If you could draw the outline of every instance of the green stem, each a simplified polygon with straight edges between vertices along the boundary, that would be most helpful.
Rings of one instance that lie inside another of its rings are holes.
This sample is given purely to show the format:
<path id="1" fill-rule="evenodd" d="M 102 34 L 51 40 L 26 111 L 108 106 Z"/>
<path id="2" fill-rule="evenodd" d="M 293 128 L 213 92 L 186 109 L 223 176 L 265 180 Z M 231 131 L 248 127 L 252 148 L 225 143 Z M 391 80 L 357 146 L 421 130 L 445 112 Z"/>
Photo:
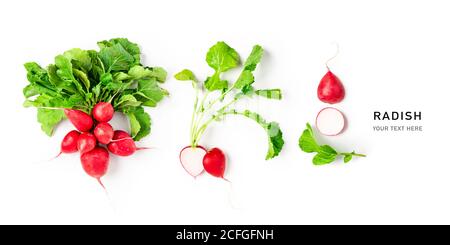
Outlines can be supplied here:
<path id="1" fill-rule="evenodd" d="M 195 147 L 198 142 L 196 139 L 195 135 L 198 130 L 198 127 L 202 120 L 203 120 L 205 112 L 204 107 L 206 100 L 210 93 L 208 90 L 204 95 L 201 101 L 200 106 L 197 107 L 195 111 L 195 117 L 194 122 L 192 128 L 191 134 L 192 142 L 192 146 Z"/>
<path id="2" fill-rule="evenodd" d="M 348 153 L 339 153 L 339 155 L 346 156 L 347 155 L 351 155 L 359 157 L 366 157 L 366 155 L 365 154 L 361 154 L 352 152 Z"/>
<path id="3" fill-rule="evenodd" d="M 206 129 L 212 121 L 213 122 L 216 118 L 229 114 L 236 114 L 236 112 L 226 112 L 225 110 L 239 99 L 235 98 L 219 109 L 215 115 L 211 116 L 211 118 L 203 124 L 194 132 L 194 137 L 193 135 L 194 141 L 194 146 L 198 143 Z"/>
<path id="4" fill-rule="evenodd" d="M 212 101 L 209 103 L 207 108 L 205 109 L 207 110 L 211 109 L 212 106 L 219 101 L 223 100 L 226 95 L 231 91 L 234 89 L 234 84 L 229 88 L 216 99 Z"/>
<path id="5" fill-rule="evenodd" d="M 195 121 L 198 104 L 199 90 L 197 85 L 197 81 L 192 81 L 192 86 L 194 87 L 195 91 L 195 98 L 194 107 L 192 113 L 190 131 L 191 145 L 192 147 L 196 147 L 196 145 L 194 139 L 194 121 Z"/>

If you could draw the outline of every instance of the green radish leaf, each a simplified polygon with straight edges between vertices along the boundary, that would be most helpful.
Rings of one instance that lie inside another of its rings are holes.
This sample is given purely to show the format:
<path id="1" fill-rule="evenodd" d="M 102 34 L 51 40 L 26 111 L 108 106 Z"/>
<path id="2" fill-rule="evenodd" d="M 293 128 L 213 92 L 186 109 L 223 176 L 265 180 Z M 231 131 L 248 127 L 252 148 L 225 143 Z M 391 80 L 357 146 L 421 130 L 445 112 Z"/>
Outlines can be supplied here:
<path id="1" fill-rule="evenodd" d="M 336 159 L 336 155 L 331 154 L 319 153 L 315 155 L 312 161 L 314 165 L 323 165 L 328 164 L 332 162 Z"/>
<path id="2" fill-rule="evenodd" d="M 277 122 L 268 122 L 257 113 L 246 110 L 243 112 L 238 112 L 234 110 L 227 113 L 231 114 L 242 115 L 253 120 L 263 127 L 267 134 L 268 138 L 268 151 L 266 156 L 266 160 L 271 159 L 279 155 L 284 144 L 284 141 L 282 136 L 282 132 Z"/>
<path id="3" fill-rule="evenodd" d="M 320 147 L 315 140 L 313 131 L 309 123 L 307 123 L 307 127 L 303 132 L 300 138 L 299 139 L 299 146 L 303 151 L 308 153 L 317 152 L 319 151 Z"/>
<path id="4" fill-rule="evenodd" d="M 38 111 L 37 117 L 38 121 L 41 125 L 41 129 L 49 136 L 52 136 L 54 131 L 55 126 L 62 120 L 65 118 L 64 112 L 61 110 L 55 110 L 43 109 L 39 108 Z"/>
<path id="5" fill-rule="evenodd" d="M 111 46 L 110 47 L 102 48 L 99 53 L 99 56 L 102 61 L 104 65 L 106 70 L 111 71 L 125 71 L 129 70 L 132 65 L 134 65 L 135 60 L 131 54 L 126 51 L 122 45 L 118 43 Z"/>
<path id="6" fill-rule="evenodd" d="M 68 59 L 62 55 L 59 55 L 55 57 L 55 64 L 58 69 L 57 69 L 56 73 L 59 78 L 67 84 L 73 84 L 78 91 L 80 93 L 84 94 L 85 92 L 82 85 L 81 84 L 75 77 L 73 73 L 73 70 L 72 65 L 69 59 Z"/>
<path id="7" fill-rule="evenodd" d="M 165 81 L 167 77 L 167 71 L 164 69 L 160 67 L 146 67 L 146 71 L 148 71 L 150 79 L 151 78 L 156 78 L 157 81 L 161 83 L 165 82 Z"/>
<path id="8" fill-rule="evenodd" d="M 129 119 L 131 131 L 131 137 L 134 138 L 139 132 L 141 128 L 139 121 L 137 120 L 135 115 L 133 114 L 135 113 L 128 113 L 127 115 Z"/>
<path id="9" fill-rule="evenodd" d="M 73 69 L 73 73 L 77 80 L 81 81 L 83 84 L 87 92 L 90 88 L 90 82 L 86 74 L 82 71 L 77 69 Z"/>
<path id="10" fill-rule="evenodd" d="M 255 45 L 253 48 L 251 53 L 244 64 L 244 70 L 253 71 L 255 70 L 257 65 L 260 61 L 263 55 L 264 51 L 262 47 L 258 45 Z"/>
<path id="11" fill-rule="evenodd" d="M 141 102 L 136 99 L 133 95 L 129 94 L 126 94 L 121 96 L 117 105 L 115 106 L 122 107 L 137 107 L 141 105 Z"/>
<path id="12" fill-rule="evenodd" d="M 212 46 L 209 50 L 206 56 L 206 60 L 209 66 L 215 70 L 215 72 L 213 76 L 207 78 L 205 82 L 205 87 L 211 91 L 224 89 L 228 87 L 228 82 L 220 78 L 221 73 L 229 70 L 238 66 L 240 62 L 240 58 L 238 54 L 234 49 L 229 46 L 224 42 L 219 42 Z"/>
<path id="13" fill-rule="evenodd" d="M 125 38 L 113 38 L 115 39 L 111 39 L 108 41 L 102 41 L 97 43 L 101 50 L 107 48 L 107 47 L 111 47 L 117 44 L 120 44 L 134 59 L 134 64 L 136 64 L 136 65 L 140 63 L 140 54 L 141 54 L 139 46 Z"/>
<path id="14" fill-rule="evenodd" d="M 336 160 L 338 155 L 343 155 L 345 163 L 349 162 L 353 156 L 357 156 L 364 157 L 365 155 L 355 153 L 354 151 L 351 153 L 341 153 L 337 152 L 334 148 L 328 145 L 319 145 L 314 137 L 314 133 L 311 125 L 307 122 L 306 127 L 299 139 L 299 146 L 301 150 L 307 153 L 317 153 L 312 160 L 313 165 L 321 165 L 328 164 Z"/>
<path id="15" fill-rule="evenodd" d="M 167 94 L 167 91 L 163 90 L 158 84 L 154 78 L 152 79 L 139 80 L 138 82 L 138 86 L 137 90 L 135 94 L 138 99 L 142 102 L 144 106 L 155 107 L 159 101 L 160 102 Z"/>
<path id="16" fill-rule="evenodd" d="M 344 157 L 344 163 L 347 163 L 351 161 L 353 157 L 353 155 L 351 154 L 346 154 Z"/>
<path id="17" fill-rule="evenodd" d="M 222 90 L 228 88 L 228 81 L 224 80 L 220 80 L 219 74 L 217 73 L 211 77 L 208 77 L 204 83 L 206 88 L 211 91 L 218 90 Z"/>
<path id="18" fill-rule="evenodd" d="M 163 69 L 159 67 L 156 67 L 152 68 L 148 67 L 144 68 L 144 67 L 139 65 L 133 67 L 129 70 L 128 75 L 132 78 L 137 80 L 140 79 L 147 79 L 154 78 L 159 82 L 163 82 L 166 80 L 167 72 Z"/>
<path id="19" fill-rule="evenodd" d="M 256 94 L 263 97 L 270 99 L 281 100 L 282 98 L 282 94 L 280 89 L 264 89 L 260 90 L 256 90 L 255 93 Z"/>
<path id="20" fill-rule="evenodd" d="M 77 67 L 85 73 L 87 73 L 92 68 L 92 64 L 91 59 L 88 52 L 84 50 L 82 50 L 78 48 L 75 48 L 64 52 L 63 56 L 65 57 L 72 62 L 73 67 Z"/>
<path id="21" fill-rule="evenodd" d="M 224 72 L 229 70 L 238 66 L 240 61 L 239 55 L 234 49 L 229 46 L 224 42 L 218 42 L 210 48 L 206 56 L 206 60 L 209 66 L 215 70 L 218 73 Z"/>
<path id="22" fill-rule="evenodd" d="M 277 122 L 272 122 L 268 124 L 266 128 L 266 132 L 268 133 L 269 139 L 269 148 L 268 152 L 266 156 L 266 160 L 271 159 L 279 155 L 283 147 L 284 143 L 282 132 Z"/>
<path id="23" fill-rule="evenodd" d="M 255 80 L 252 72 L 255 70 L 257 65 L 260 61 L 263 55 L 264 50 L 263 50 L 261 46 L 257 45 L 256 44 L 253 48 L 251 53 L 244 64 L 244 68 L 239 77 L 235 83 L 234 87 L 238 89 L 241 89 L 244 94 L 249 95 L 250 89 Z"/>
<path id="24" fill-rule="evenodd" d="M 23 91 L 25 97 L 28 98 L 36 95 L 46 93 L 44 94 L 49 94 L 53 96 L 58 96 L 57 90 L 54 86 L 50 81 L 47 71 L 40 67 L 37 63 L 29 62 L 24 65 L 27 71 L 27 78 L 30 83 Z"/>
<path id="25" fill-rule="evenodd" d="M 251 71 L 247 70 L 244 70 L 240 75 L 236 82 L 234 86 L 237 89 L 242 89 L 246 86 L 251 85 L 254 81 L 254 77 Z"/>
<path id="26" fill-rule="evenodd" d="M 320 146 L 319 152 L 320 154 L 331 155 L 336 155 L 338 154 L 337 151 L 330 146 L 328 145 L 324 145 Z"/>
<path id="27" fill-rule="evenodd" d="M 178 80 L 183 81 L 196 81 L 196 78 L 194 74 L 191 70 L 185 69 L 175 75 L 174 77 Z"/>
<path id="28" fill-rule="evenodd" d="M 138 141 L 149 134 L 150 133 L 151 125 L 151 120 L 149 115 L 144 111 L 143 107 L 137 107 L 135 110 L 131 111 L 126 114 L 128 116 L 130 124 L 131 130 L 131 135 L 135 141 Z"/>

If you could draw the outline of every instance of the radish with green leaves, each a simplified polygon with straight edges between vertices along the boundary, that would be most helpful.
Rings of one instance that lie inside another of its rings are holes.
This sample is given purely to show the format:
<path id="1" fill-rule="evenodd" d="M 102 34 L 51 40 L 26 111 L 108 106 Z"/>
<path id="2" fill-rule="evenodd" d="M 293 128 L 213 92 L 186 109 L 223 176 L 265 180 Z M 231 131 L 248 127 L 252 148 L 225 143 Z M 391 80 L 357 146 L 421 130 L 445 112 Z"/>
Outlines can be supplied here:
<path id="1" fill-rule="evenodd" d="M 268 151 L 266 155 L 266 160 L 276 157 L 280 152 L 284 144 L 281 131 L 277 122 L 269 122 L 264 119 L 257 113 L 247 110 L 239 111 L 233 107 L 239 100 L 256 96 L 264 97 L 268 99 L 273 99 L 280 100 L 282 96 L 280 89 L 255 89 L 253 85 L 255 81 L 254 72 L 263 55 L 263 49 L 260 45 L 255 45 L 243 65 L 243 69 L 235 82 L 231 84 L 222 78 L 223 73 L 239 66 L 241 61 L 238 53 L 232 48 L 224 42 L 219 42 L 210 48 L 206 55 L 206 60 L 209 66 L 214 70 L 213 74 L 207 77 L 201 84 L 192 71 L 185 69 L 175 75 L 175 79 L 183 81 L 190 81 L 195 91 L 195 98 L 191 120 L 190 133 L 190 145 L 182 149 L 180 153 L 180 161 L 182 165 L 189 174 L 193 176 L 199 175 L 205 168 L 204 162 L 202 156 L 207 159 L 211 159 L 206 152 L 205 148 L 199 146 L 200 140 L 210 124 L 214 122 L 219 121 L 229 115 L 237 115 L 249 118 L 260 124 L 267 134 L 268 138 Z M 206 165 L 211 170 L 210 173 L 215 176 L 220 174 L 220 169 L 225 167 L 225 160 L 221 161 L 214 161 L 206 160 Z M 211 154 L 218 152 L 218 148 L 216 148 Z"/>
<path id="2" fill-rule="evenodd" d="M 139 46 L 122 37 L 98 42 L 99 51 L 91 50 L 71 49 L 55 57 L 54 63 L 44 68 L 34 62 L 25 63 L 29 84 L 22 90 L 26 99 L 24 107 L 37 107 L 37 117 L 42 130 L 51 137 L 57 124 L 66 118 L 72 123 L 77 130 L 70 131 L 63 139 L 60 153 L 70 153 L 80 151 L 83 169 L 91 176 L 99 180 L 107 171 L 109 163 L 109 150 L 115 155 L 128 156 L 138 150 L 147 148 L 138 148 L 135 143 L 150 134 L 151 128 L 151 119 L 143 107 L 155 107 L 169 93 L 159 85 L 166 80 L 167 72 L 159 67 L 149 67 L 141 64 L 141 55 Z M 116 112 L 124 114 L 128 118 L 131 135 L 121 130 L 114 131 L 109 122 Z M 107 150 L 99 145 L 101 144 L 107 146 Z"/>
<path id="3" fill-rule="evenodd" d="M 38 108 L 37 117 L 42 129 L 47 135 L 51 136 L 57 124 L 67 117 L 79 131 L 88 132 L 94 128 L 94 122 L 93 118 L 98 122 L 108 122 L 113 116 L 114 112 L 121 112 L 129 119 L 133 140 L 138 141 L 150 134 L 151 123 L 150 116 L 144 111 L 144 107 L 154 107 L 169 94 L 160 86 L 166 79 L 167 74 L 165 70 L 159 67 L 149 67 L 141 63 L 141 52 L 139 46 L 125 38 L 116 38 L 98 42 L 99 50 L 85 50 L 77 48 L 71 49 L 55 57 L 54 62 L 44 68 L 34 62 L 29 62 L 24 65 L 27 72 L 28 85 L 22 90 L 26 100 L 23 106 Z"/>

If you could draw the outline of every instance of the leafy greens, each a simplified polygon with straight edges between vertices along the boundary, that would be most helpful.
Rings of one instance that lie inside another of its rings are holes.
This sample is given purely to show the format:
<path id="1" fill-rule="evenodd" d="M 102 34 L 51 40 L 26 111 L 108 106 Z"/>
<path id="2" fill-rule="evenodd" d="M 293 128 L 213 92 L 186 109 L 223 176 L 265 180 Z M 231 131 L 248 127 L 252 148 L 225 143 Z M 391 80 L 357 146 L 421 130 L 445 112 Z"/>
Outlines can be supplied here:
<path id="1" fill-rule="evenodd" d="M 206 61 L 209 66 L 214 69 L 214 73 L 206 78 L 203 84 L 206 91 L 203 90 L 201 85 L 194 74 L 191 70 L 185 69 L 175 75 L 175 79 L 183 81 L 191 81 L 196 93 L 191 124 L 191 144 L 193 147 L 197 146 L 204 132 L 212 122 L 221 120 L 227 115 L 240 115 L 251 119 L 258 123 L 267 133 L 269 149 L 266 156 L 266 160 L 278 156 L 283 147 L 284 142 L 279 125 L 275 122 L 269 122 L 262 118 L 259 114 L 247 110 L 241 111 L 231 108 L 239 99 L 255 95 L 270 99 L 280 100 L 282 96 L 280 89 L 271 89 L 255 90 L 253 84 L 255 81 L 254 72 L 263 55 L 264 51 L 261 46 L 255 45 L 243 65 L 243 69 L 235 82 L 230 85 L 229 81 L 221 79 L 221 75 L 225 72 L 239 66 L 241 61 L 238 53 L 232 48 L 224 42 L 218 42 L 208 50 L 206 57 Z M 207 99 L 215 91 L 219 91 L 220 95 L 213 99 Z M 209 119 L 204 120 L 205 114 L 210 114 Z M 221 103 L 223 106 L 216 108 L 217 103 Z M 203 91 L 203 97 L 199 97 Z M 233 94 L 235 96 L 226 96 Z"/>
<path id="2" fill-rule="evenodd" d="M 124 113 L 129 119 L 132 137 L 137 141 L 148 135 L 151 127 L 151 118 L 144 110 L 143 106 L 154 107 L 169 93 L 159 86 L 166 80 L 167 72 L 161 67 L 146 67 L 141 64 L 140 49 L 137 44 L 131 42 L 125 38 L 117 38 L 98 42 L 99 51 L 75 48 L 56 56 L 53 64 L 48 65 L 46 69 L 34 62 L 29 62 L 24 65 L 27 72 L 28 85 L 22 90 L 26 100 L 23 106 L 28 107 L 32 106 L 39 108 L 37 117 L 42 129 L 47 135 L 51 136 L 56 125 L 65 118 L 62 108 L 78 109 L 90 113 L 95 104 L 102 101 L 110 102 L 116 111 Z"/>
<path id="3" fill-rule="evenodd" d="M 301 150 L 307 153 L 316 153 L 312 160 L 314 165 L 321 165 L 328 164 L 336 160 L 337 156 L 342 155 L 344 158 L 344 163 L 351 161 L 354 156 L 361 157 L 366 157 L 366 155 L 356 153 L 354 151 L 347 153 L 341 153 L 336 151 L 335 149 L 328 145 L 319 145 L 315 139 L 313 130 L 310 124 L 307 122 L 306 128 L 299 139 L 299 146 Z"/>

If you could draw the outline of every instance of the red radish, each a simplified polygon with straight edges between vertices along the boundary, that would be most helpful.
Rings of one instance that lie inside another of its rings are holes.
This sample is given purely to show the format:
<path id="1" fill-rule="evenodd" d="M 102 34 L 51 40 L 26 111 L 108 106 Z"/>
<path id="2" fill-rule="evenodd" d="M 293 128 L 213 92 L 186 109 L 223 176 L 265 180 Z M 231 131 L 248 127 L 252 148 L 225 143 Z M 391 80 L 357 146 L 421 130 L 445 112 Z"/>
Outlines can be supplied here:
<path id="1" fill-rule="evenodd" d="M 317 92 L 318 97 L 321 101 L 326 103 L 333 104 L 340 102 L 344 99 L 345 95 L 345 90 L 343 85 L 337 76 L 335 76 L 329 69 L 328 71 L 321 80 L 318 87 Z"/>
<path id="2" fill-rule="evenodd" d="M 114 133 L 113 139 L 107 146 L 109 151 L 114 154 L 120 156 L 128 156 L 133 154 L 136 150 L 142 149 L 144 148 L 137 148 L 134 141 L 127 132 L 120 130 L 115 130 Z"/>
<path id="3" fill-rule="evenodd" d="M 66 134 L 61 143 L 61 148 L 60 153 L 54 158 L 56 158 L 62 154 L 63 153 L 73 153 L 78 151 L 77 143 L 79 138 L 80 133 L 78 131 L 74 130 L 73 130 Z"/>
<path id="4" fill-rule="evenodd" d="M 316 126 L 320 133 L 324 135 L 330 136 L 334 136 L 339 134 L 344 130 L 345 126 L 345 118 L 342 112 L 337 109 L 331 107 L 327 107 L 327 108 L 322 109 L 318 114 L 316 118 Z"/>
<path id="5" fill-rule="evenodd" d="M 107 150 L 105 148 L 97 146 L 92 150 L 88 152 L 82 154 L 80 159 L 81 159 L 82 166 L 85 172 L 92 177 L 96 178 L 102 186 L 104 189 L 104 187 L 100 179 L 107 171 L 109 164 L 109 154 Z"/>
<path id="6" fill-rule="evenodd" d="M 98 124 L 97 125 L 94 130 L 94 134 L 99 143 L 103 144 L 107 144 L 110 143 L 114 135 L 114 131 L 112 127 L 109 123 L 102 122 Z"/>
<path id="7" fill-rule="evenodd" d="M 92 150 L 96 147 L 97 141 L 94 135 L 90 133 L 82 133 L 79 137 L 77 144 L 78 150 L 79 150 L 81 154 L 88 152 Z"/>
<path id="8" fill-rule="evenodd" d="M 110 121 L 113 117 L 114 113 L 114 109 L 112 105 L 110 103 L 106 102 L 98 102 L 94 107 L 92 112 L 94 119 L 98 121 L 99 122 L 106 122 Z"/>
<path id="9" fill-rule="evenodd" d="M 201 174 L 204 170 L 203 163 L 203 159 L 204 157 L 207 152 L 205 148 L 201 146 L 196 146 L 195 148 L 191 146 L 185 146 L 180 152 L 179 158 L 181 163 L 183 167 L 191 176 L 195 177 Z"/>
<path id="10" fill-rule="evenodd" d="M 205 171 L 212 175 L 216 177 L 223 178 L 224 178 L 224 174 L 226 165 L 226 158 L 224 153 L 218 148 L 212 148 L 212 149 L 208 151 L 205 155 L 203 159 L 203 164 Z"/>
<path id="11" fill-rule="evenodd" d="M 93 120 L 90 115 L 82 111 L 70 109 L 64 109 L 65 114 L 67 117 L 75 127 L 78 130 L 83 132 L 87 132 L 92 129 L 93 125 Z"/>

